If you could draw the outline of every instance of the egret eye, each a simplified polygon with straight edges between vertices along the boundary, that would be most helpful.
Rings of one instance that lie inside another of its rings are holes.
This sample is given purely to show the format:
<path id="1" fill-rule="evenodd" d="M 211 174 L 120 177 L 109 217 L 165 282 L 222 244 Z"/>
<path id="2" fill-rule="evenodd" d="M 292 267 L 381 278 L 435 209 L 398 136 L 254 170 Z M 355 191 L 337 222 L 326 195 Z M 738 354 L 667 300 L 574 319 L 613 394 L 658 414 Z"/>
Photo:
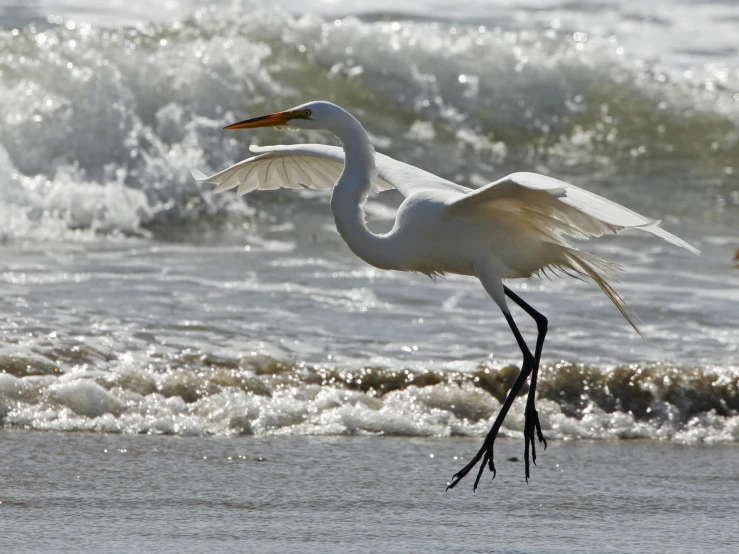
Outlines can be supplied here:
<path id="1" fill-rule="evenodd" d="M 304 109 L 304 115 L 308 117 L 312 115 L 312 111 L 310 109 L 306 109 L 305 111 Z"/>

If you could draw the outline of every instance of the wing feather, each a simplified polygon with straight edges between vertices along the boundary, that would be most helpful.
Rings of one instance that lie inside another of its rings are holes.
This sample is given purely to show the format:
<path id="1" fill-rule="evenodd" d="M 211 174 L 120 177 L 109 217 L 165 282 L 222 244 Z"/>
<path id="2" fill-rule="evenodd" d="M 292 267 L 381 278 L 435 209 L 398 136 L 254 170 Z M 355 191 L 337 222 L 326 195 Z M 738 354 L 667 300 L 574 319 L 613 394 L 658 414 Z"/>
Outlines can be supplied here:
<path id="1" fill-rule="evenodd" d="M 660 221 L 652 220 L 605 198 L 565 182 L 539 174 L 522 172 L 513 174 L 476 190 L 464 187 L 413 166 L 378 153 L 376 157 L 377 174 L 371 180 L 371 190 L 379 191 L 395 188 L 406 197 L 421 191 L 433 191 L 446 193 L 449 208 L 452 212 L 481 206 L 503 212 L 520 214 L 553 239 L 563 243 L 562 234 L 582 239 L 620 232 L 625 229 L 634 228 L 649 232 L 671 243 L 695 253 L 699 251 L 681 239 L 659 227 Z M 193 176 L 198 180 L 216 184 L 215 193 L 239 186 L 238 193 L 245 194 L 255 189 L 270 190 L 281 187 L 296 188 L 303 186 L 313 189 L 324 190 L 333 188 L 343 169 L 344 153 L 341 148 L 327 145 L 307 144 L 303 145 L 282 145 L 250 148 L 256 155 L 209 177 L 193 169 Z"/>
<path id="2" fill-rule="evenodd" d="M 288 188 L 299 189 L 303 188 L 301 184 L 297 182 L 294 178 L 291 178 L 291 173 L 288 168 L 285 158 L 277 158 L 276 170 L 277 170 L 280 181 L 284 187 Z"/>
<path id="3" fill-rule="evenodd" d="M 296 163 L 290 158 L 283 158 L 290 161 L 290 167 L 294 170 L 296 177 L 303 186 L 307 186 L 311 182 L 311 178 L 306 172 L 304 168 L 301 163 Z"/>
<path id="4" fill-rule="evenodd" d="M 258 182 L 258 190 L 275 190 L 280 188 L 280 183 L 270 179 L 270 167 L 274 164 L 274 159 L 269 159 L 266 163 L 256 165 L 256 178 Z"/>
<path id="5" fill-rule="evenodd" d="M 223 190 L 228 190 L 237 186 L 240 182 L 239 178 L 236 173 L 229 168 L 227 171 L 222 172 L 219 186 L 216 188 L 216 192 L 219 192 Z"/>
<path id="6" fill-rule="evenodd" d="M 248 168 L 246 172 L 234 172 L 234 175 L 238 176 L 239 187 L 236 194 L 242 195 L 250 192 L 255 189 L 257 185 L 257 181 L 255 180 L 250 181 L 249 178 L 252 172 L 254 172 L 257 168 L 256 166 Z M 227 188 L 231 188 L 230 186 Z"/>
<path id="7" fill-rule="evenodd" d="M 296 188 L 303 186 L 318 190 L 332 189 L 343 170 L 344 154 L 342 148 L 326 145 L 307 144 L 303 145 L 284 145 L 250 148 L 256 155 L 211 176 L 207 176 L 193 169 L 193 175 L 197 180 L 216 184 L 215 192 L 221 192 L 239 186 L 238 194 L 244 194 L 256 189 L 269 190 L 281 187 Z M 405 196 L 424 190 L 444 191 L 455 196 L 473 190 L 453 183 L 416 167 L 400 162 L 382 154 L 376 154 L 377 174 L 371 179 L 371 191 L 378 192 L 395 188 Z M 277 159 L 281 160 L 280 164 L 272 164 Z"/>
<path id="8" fill-rule="evenodd" d="M 559 242 L 563 242 L 562 235 L 583 239 L 609 234 L 616 234 L 625 229 L 633 228 L 652 233 L 669 242 L 697 254 L 698 250 L 681 239 L 659 227 L 660 221 L 650 219 L 605 198 L 565 182 L 536 173 L 515 173 L 450 202 L 449 209 L 453 211 L 485 206 L 489 209 L 518 214 L 526 218 L 540 230 Z"/>
<path id="9" fill-rule="evenodd" d="M 305 164 L 309 166 L 316 177 L 315 181 L 317 184 L 316 188 L 323 189 L 327 189 L 332 188 L 335 181 L 333 177 L 324 166 L 322 158 L 316 158 L 308 157 L 303 160 Z"/>

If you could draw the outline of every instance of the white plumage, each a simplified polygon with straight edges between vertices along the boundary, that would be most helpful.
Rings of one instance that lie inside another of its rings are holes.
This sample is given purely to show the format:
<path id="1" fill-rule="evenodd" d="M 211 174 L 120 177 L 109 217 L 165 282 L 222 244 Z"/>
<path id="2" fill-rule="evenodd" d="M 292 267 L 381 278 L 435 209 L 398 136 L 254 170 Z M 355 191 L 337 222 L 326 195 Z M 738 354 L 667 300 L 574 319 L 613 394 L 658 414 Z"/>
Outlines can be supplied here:
<path id="1" fill-rule="evenodd" d="M 406 197 L 422 190 L 436 190 L 450 193 L 451 204 L 462 206 L 483 202 L 496 202 L 499 207 L 530 215 L 537 214 L 550 216 L 563 225 L 560 229 L 562 233 L 579 239 L 595 237 L 632 228 L 646 231 L 698 255 L 699 251 L 678 237 L 659 227 L 660 220 L 651 220 L 612 201 L 571 184 L 536 173 L 517 172 L 478 189 L 467 188 L 385 155 L 375 153 L 377 173 L 371 177 L 371 192 L 381 192 L 395 187 Z M 317 144 L 250 146 L 249 150 L 257 154 L 209 177 L 197 170 L 192 170 L 193 176 L 200 181 L 216 184 L 215 193 L 238 187 L 237 194 L 243 195 L 255 190 L 273 190 L 279 188 L 329 190 L 335 186 L 344 168 L 344 152 L 340 147 Z"/>
<path id="2" fill-rule="evenodd" d="M 548 320 L 502 284 L 504 279 L 526 278 L 548 268 L 595 281 L 634 328 L 639 331 L 607 279 L 615 279 L 622 270 L 618 264 L 568 246 L 564 236 L 585 239 L 632 229 L 645 231 L 697 254 L 698 250 L 660 227 L 658 222 L 573 185 L 535 173 L 515 173 L 476 190 L 465 187 L 381 154 L 376 154 L 364 129 L 354 117 L 332 103 L 312 102 L 293 109 L 231 125 L 230 130 L 282 125 L 331 131 L 342 141 L 342 148 L 313 144 L 251 148 L 256 155 L 212 176 L 193 171 L 196 179 L 216 184 L 216 192 L 238 187 L 238 194 L 280 188 L 333 189 L 331 205 L 338 231 L 351 250 L 369 264 L 385 269 L 422 272 L 429 275 L 451 273 L 476 276 L 504 314 L 525 357 L 521 371 L 483 445 L 471 462 L 453 477 L 452 488 L 482 459 L 475 488 L 486 464 L 493 470 L 493 443 L 507 411 L 529 375 L 531 379 L 525 415 L 525 474 L 529 478 L 529 446 L 536 461 L 534 436 L 545 443 L 535 408 L 536 378 Z M 362 207 L 369 191 L 381 191 L 394 187 L 406 198 L 399 208 L 393 229 L 384 235 L 375 235 L 366 228 Z M 528 348 L 509 312 L 506 297 L 519 304 L 536 322 L 539 331 L 534 355 Z"/>

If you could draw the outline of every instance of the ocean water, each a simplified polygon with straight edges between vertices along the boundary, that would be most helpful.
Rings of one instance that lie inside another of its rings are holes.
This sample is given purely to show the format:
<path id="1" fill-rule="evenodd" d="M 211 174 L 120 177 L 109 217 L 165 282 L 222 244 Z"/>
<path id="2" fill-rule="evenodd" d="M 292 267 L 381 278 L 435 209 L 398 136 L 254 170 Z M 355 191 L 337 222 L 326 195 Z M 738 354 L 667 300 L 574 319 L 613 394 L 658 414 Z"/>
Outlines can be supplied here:
<path id="1" fill-rule="evenodd" d="M 503 455 L 495 482 L 484 479 L 475 495 L 470 488 L 445 492 L 443 486 L 462 458 L 477 447 L 479 440 L 393 437 L 168 437 L 144 435 L 53 434 L 2 431 L 0 437 L 5 449 L 0 474 L 4 484 L 0 497 L 4 529 L 0 542 L 6 552 L 216 552 L 417 553 L 550 553 L 696 552 L 729 553 L 736 551 L 737 481 L 736 448 L 732 445 L 680 445 L 651 441 L 557 441 L 526 486 L 518 440 L 502 439 L 496 451 Z"/>
<path id="2" fill-rule="evenodd" d="M 537 401 L 545 434 L 552 441 L 534 471 L 536 487 L 543 487 L 557 458 L 582 446 L 604 476 L 614 451 L 641 448 L 655 478 L 688 459 L 720 452 L 723 473 L 730 472 L 739 440 L 739 272 L 734 258 L 739 244 L 739 8 L 732 3 L 670 2 L 651 8 L 640 2 L 324 2 L 110 2 L 89 6 L 64 0 L 0 3 L 0 421 L 5 429 L 3 442 L 24 453 L 48 444 L 70 456 L 104 444 L 213 445 L 235 452 L 265 444 L 268 459 L 330 444 L 332 451 L 370 453 L 375 445 L 406 452 L 402 437 L 461 456 L 473 454 L 516 374 L 521 355 L 503 318 L 475 279 L 452 276 L 445 280 L 375 270 L 351 255 L 334 228 L 325 192 L 288 190 L 220 195 L 191 179 L 190 167 L 212 173 L 248 156 L 248 145 L 333 141 L 326 133 L 263 130 L 239 134 L 220 131 L 225 124 L 317 99 L 329 99 L 352 111 L 368 129 L 377 150 L 466 185 L 480 186 L 513 171 L 534 170 L 583 186 L 654 218 L 702 251 L 700 258 L 637 232 L 577 246 L 618 262 L 627 270 L 615 288 L 635 313 L 651 343 L 639 338 L 593 283 L 548 279 L 511 282 L 509 286 L 550 318 Z M 373 230 L 390 228 L 400 196 L 388 191 L 372 197 L 366 207 Z M 518 401 L 501 431 L 522 456 L 523 404 Z M 519 551 L 569 551 L 563 547 L 522 542 Z M 521 485 L 500 481 L 487 506 Z M 536 330 L 522 313 L 513 314 L 532 341 Z M 658 543 L 644 542 L 625 550 L 659 551 Z M 13 506 L 21 492 L 0 494 L 4 506 Z M 717 489 L 707 486 L 699 495 L 708 507 Z M 604 439 L 637 439 L 637 447 Z M 696 474 L 710 470 L 691 459 Z"/>

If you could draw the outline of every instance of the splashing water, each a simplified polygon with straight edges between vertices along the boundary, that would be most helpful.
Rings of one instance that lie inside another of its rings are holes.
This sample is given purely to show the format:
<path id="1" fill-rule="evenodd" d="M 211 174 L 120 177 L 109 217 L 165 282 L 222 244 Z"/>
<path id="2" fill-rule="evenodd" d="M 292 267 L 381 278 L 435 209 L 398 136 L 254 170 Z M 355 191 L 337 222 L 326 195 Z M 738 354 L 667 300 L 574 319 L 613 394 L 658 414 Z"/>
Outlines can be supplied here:
<path id="1" fill-rule="evenodd" d="M 582 283 L 534 281 L 514 285 L 553 323 L 540 388 L 540 411 L 547 436 L 563 438 L 639 437 L 685 441 L 739 440 L 736 306 L 739 276 L 732 266 L 739 222 L 739 101 L 737 68 L 710 61 L 700 71 L 665 50 L 658 61 L 636 55 L 626 16 L 610 29 L 581 31 L 563 15 L 573 7 L 523 13 L 528 24 L 473 13 L 462 22 L 438 17 L 399 16 L 375 11 L 334 18 L 289 13 L 265 3 L 245 2 L 183 13 L 181 19 L 125 25 L 80 23 L 61 18 L 0 30 L 0 235 L 3 245 L 0 293 L 4 323 L 0 340 L 0 417 L 5 425 L 34 429 L 177 434 L 375 434 L 438 436 L 483 434 L 511 379 L 517 351 L 507 329 L 476 283 L 457 277 L 435 284 L 416 277 L 379 272 L 352 258 L 333 230 L 325 194 L 277 191 L 240 198 L 230 194 L 216 195 L 190 178 L 190 166 L 214 172 L 246 156 L 248 143 L 323 142 L 332 139 L 320 133 L 237 135 L 220 131 L 227 123 L 324 97 L 348 108 L 366 125 L 377 150 L 465 184 L 479 186 L 511 170 L 531 169 L 573 181 L 650 215 L 665 216 L 664 225 L 705 251 L 698 264 L 666 246 L 626 236 L 587 247 L 628 267 L 619 290 L 645 323 L 644 329 L 664 350 L 656 350 L 633 336 L 594 288 Z M 394 217 L 394 195 L 373 197 L 367 207 L 371 225 L 382 227 Z M 514 436 L 522 430 L 522 405 L 515 404 L 503 431 Z"/>

